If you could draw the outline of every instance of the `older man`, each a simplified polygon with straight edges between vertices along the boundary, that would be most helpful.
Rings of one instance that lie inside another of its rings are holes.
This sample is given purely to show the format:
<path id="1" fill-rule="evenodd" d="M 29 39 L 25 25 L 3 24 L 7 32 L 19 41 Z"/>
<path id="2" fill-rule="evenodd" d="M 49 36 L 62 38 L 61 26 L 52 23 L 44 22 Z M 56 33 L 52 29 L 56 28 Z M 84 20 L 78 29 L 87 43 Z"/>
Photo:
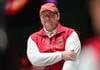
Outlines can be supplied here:
<path id="1" fill-rule="evenodd" d="M 62 26 L 59 21 L 60 17 L 60 14 L 58 10 L 56 5 L 53 3 L 46 3 L 41 6 L 40 12 L 40 16 L 41 22 L 43 26 L 43 28 L 39 31 L 35 33 L 31 34 L 28 40 L 27 47 L 27 54 L 28 58 L 33 65 L 34 70 L 77 70 L 78 61 L 77 61 L 79 53 L 81 47 L 78 35 L 77 34 L 74 30 L 75 29 L 73 29 L 66 27 Z"/>

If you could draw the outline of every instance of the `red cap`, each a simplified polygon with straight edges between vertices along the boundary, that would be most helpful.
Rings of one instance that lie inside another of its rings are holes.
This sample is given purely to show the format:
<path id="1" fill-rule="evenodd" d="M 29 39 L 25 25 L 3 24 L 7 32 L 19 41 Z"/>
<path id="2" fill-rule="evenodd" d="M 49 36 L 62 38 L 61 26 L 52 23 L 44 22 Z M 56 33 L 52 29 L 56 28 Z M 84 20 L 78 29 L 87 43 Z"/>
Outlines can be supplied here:
<path id="1" fill-rule="evenodd" d="M 55 4 L 53 3 L 45 3 L 47 4 L 43 4 L 40 9 L 40 13 L 43 11 L 48 10 L 54 12 L 58 12 L 58 10 Z"/>

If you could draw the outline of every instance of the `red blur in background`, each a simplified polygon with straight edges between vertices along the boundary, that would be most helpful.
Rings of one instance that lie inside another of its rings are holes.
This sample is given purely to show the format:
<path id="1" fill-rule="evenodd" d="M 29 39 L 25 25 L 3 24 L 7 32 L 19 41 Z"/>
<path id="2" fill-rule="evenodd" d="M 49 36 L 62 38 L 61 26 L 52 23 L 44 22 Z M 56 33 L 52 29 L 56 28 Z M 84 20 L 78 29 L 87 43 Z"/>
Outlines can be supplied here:
<path id="1" fill-rule="evenodd" d="M 28 2 L 28 0 L 7 0 L 6 4 L 5 5 L 5 13 L 8 15 L 14 15 L 20 12 Z"/>

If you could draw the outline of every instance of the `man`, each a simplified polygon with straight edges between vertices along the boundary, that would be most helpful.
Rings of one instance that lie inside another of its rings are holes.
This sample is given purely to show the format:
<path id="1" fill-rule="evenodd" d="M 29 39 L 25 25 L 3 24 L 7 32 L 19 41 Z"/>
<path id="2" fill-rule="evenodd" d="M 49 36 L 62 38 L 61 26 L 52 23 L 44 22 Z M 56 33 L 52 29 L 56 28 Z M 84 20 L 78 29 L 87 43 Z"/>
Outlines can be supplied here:
<path id="1" fill-rule="evenodd" d="M 39 31 L 35 33 L 31 34 L 28 40 L 27 50 L 27 54 L 28 58 L 33 65 L 34 70 L 77 70 L 78 61 L 78 57 L 80 50 L 81 47 L 79 39 L 77 33 L 72 29 L 62 26 L 59 21 L 60 17 L 60 15 L 56 5 L 53 3 L 46 3 L 41 6 L 40 12 L 40 16 L 41 22 L 43 26 L 43 28 Z"/>

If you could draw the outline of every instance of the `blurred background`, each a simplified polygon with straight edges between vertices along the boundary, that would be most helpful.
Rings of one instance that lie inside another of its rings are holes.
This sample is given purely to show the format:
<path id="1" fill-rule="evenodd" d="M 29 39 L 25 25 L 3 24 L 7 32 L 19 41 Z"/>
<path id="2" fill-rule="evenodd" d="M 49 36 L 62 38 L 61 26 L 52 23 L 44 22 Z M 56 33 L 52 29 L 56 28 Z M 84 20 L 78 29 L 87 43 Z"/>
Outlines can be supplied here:
<path id="1" fill-rule="evenodd" d="M 88 2 L 90 0 L 0 0 L 0 70 L 32 70 L 32 66 L 28 60 L 27 59 L 26 52 L 27 44 L 27 40 L 30 34 L 39 30 L 42 26 L 40 22 L 39 14 L 39 10 L 42 3 L 43 4 L 47 2 L 53 2 L 57 4 L 60 12 L 61 14 L 61 18 L 60 20 L 63 26 L 64 25 L 73 28 L 79 33 L 80 39 L 83 47 L 84 42 L 87 39 L 91 38 L 94 34 L 92 26 L 90 19 L 89 9 Z"/>

